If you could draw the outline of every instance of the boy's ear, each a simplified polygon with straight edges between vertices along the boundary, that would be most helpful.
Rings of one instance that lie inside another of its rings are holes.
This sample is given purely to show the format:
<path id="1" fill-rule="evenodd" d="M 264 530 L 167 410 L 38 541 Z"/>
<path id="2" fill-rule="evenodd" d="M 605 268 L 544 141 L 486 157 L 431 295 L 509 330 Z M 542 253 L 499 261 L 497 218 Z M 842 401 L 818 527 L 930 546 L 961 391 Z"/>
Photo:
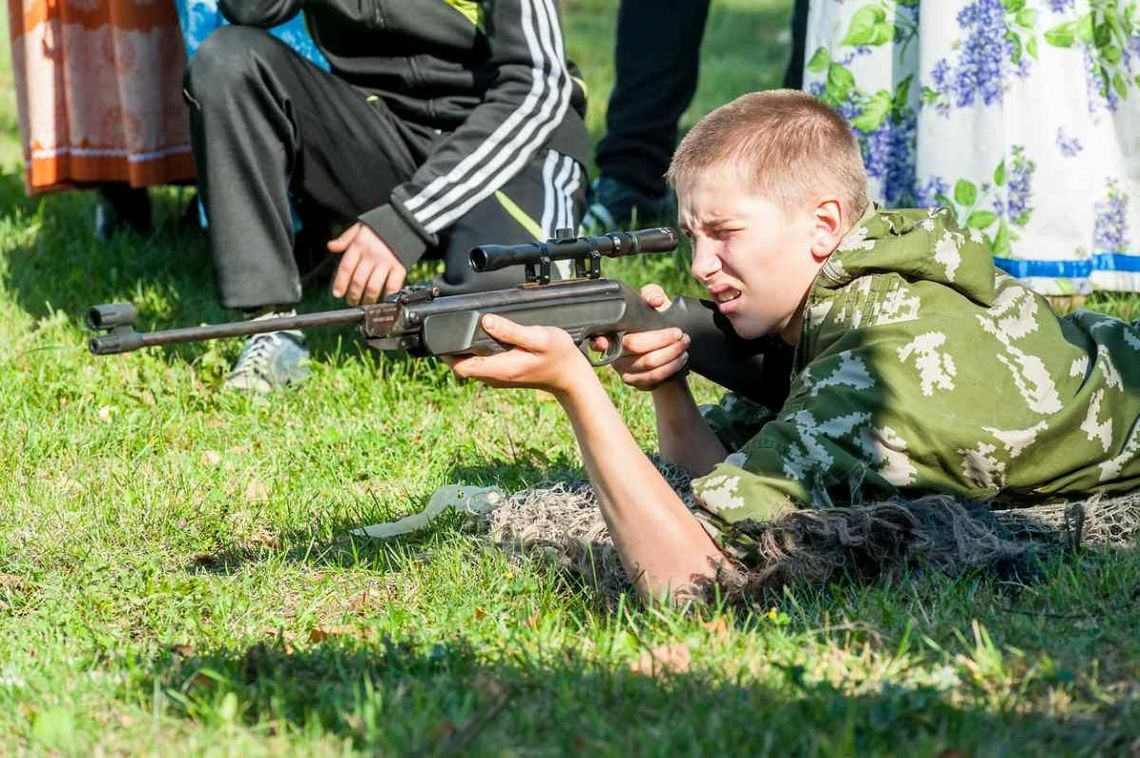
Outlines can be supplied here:
<path id="1" fill-rule="evenodd" d="M 812 255 L 821 260 L 828 257 L 839 244 L 845 231 L 846 223 L 846 216 L 841 202 L 837 199 L 824 199 L 819 202 L 814 210 L 812 222 Z"/>

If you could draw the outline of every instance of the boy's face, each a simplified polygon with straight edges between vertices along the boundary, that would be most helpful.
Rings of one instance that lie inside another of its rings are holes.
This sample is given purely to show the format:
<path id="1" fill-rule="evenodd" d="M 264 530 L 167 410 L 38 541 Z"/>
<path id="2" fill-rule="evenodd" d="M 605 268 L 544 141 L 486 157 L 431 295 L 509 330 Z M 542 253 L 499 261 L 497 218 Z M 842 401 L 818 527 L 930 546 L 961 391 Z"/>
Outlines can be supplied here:
<path id="1" fill-rule="evenodd" d="M 734 170 L 717 168 L 702 172 L 678 188 L 680 225 L 693 247 L 691 272 L 702 284 L 741 337 L 750 338 L 776 333 L 792 344 L 799 338 L 801 306 L 820 268 L 840 237 L 829 232 L 826 222 L 821 229 L 816 205 L 792 213 L 758 195 Z"/>

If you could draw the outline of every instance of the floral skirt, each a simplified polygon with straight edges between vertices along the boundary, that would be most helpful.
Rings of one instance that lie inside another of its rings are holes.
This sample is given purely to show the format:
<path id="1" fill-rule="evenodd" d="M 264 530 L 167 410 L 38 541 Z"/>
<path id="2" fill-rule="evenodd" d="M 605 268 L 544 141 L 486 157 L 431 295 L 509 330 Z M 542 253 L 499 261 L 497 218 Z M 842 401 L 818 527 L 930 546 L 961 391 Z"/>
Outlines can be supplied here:
<path id="1" fill-rule="evenodd" d="M 180 93 L 185 57 L 179 43 L 179 25 L 172 5 L 146 0 L 9 0 L 9 25 L 16 96 L 25 161 L 25 181 L 29 193 L 106 182 L 127 182 L 136 187 L 191 180 L 194 176 L 186 109 Z"/>
<path id="2" fill-rule="evenodd" d="M 997 264 L 1044 294 L 1077 294 L 1095 290 L 1140 291 L 1140 0 L 819 0 L 812 3 L 807 36 L 804 88 L 836 109 L 850 122 L 860 142 L 874 197 L 891 207 L 942 205 L 953 209 L 962 225 L 984 233 L 992 245 Z"/>

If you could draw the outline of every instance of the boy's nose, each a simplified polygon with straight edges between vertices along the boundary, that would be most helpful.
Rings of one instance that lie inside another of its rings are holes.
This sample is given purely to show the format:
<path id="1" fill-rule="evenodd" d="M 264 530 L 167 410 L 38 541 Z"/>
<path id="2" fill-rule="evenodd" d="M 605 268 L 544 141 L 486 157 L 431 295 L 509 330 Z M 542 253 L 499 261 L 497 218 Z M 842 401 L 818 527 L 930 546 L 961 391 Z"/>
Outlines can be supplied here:
<path id="1" fill-rule="evenodd" d="M 713 251 L 711 245 L 701 240 L 695 240 L 692 244 L 692 259 L 690 269 L 692 276 L 701 281 L 706 281 L 721 269 L 720 261 Z"/>

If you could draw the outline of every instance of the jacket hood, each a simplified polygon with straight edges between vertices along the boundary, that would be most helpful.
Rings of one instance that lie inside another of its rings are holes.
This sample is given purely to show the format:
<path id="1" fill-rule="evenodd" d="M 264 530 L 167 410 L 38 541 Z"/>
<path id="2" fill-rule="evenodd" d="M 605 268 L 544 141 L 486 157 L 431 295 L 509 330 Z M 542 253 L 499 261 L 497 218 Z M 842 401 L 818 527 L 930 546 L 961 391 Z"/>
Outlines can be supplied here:
<path id="1" fill-rule="evenodd" d="M 994 303 L 997 270 L 985 236 L 976 229 L 960 229 L 949 209 L 915 210 L 884 210 L 872 205 L 845 236 L 822 268 L 817 285 L 827 289 L 839 289 L 861 277 L 874 274 L 895 273 L 910 281 L 922 280 L 937 283 L 953 289 L 976 303 L 988 307 Z"/>

